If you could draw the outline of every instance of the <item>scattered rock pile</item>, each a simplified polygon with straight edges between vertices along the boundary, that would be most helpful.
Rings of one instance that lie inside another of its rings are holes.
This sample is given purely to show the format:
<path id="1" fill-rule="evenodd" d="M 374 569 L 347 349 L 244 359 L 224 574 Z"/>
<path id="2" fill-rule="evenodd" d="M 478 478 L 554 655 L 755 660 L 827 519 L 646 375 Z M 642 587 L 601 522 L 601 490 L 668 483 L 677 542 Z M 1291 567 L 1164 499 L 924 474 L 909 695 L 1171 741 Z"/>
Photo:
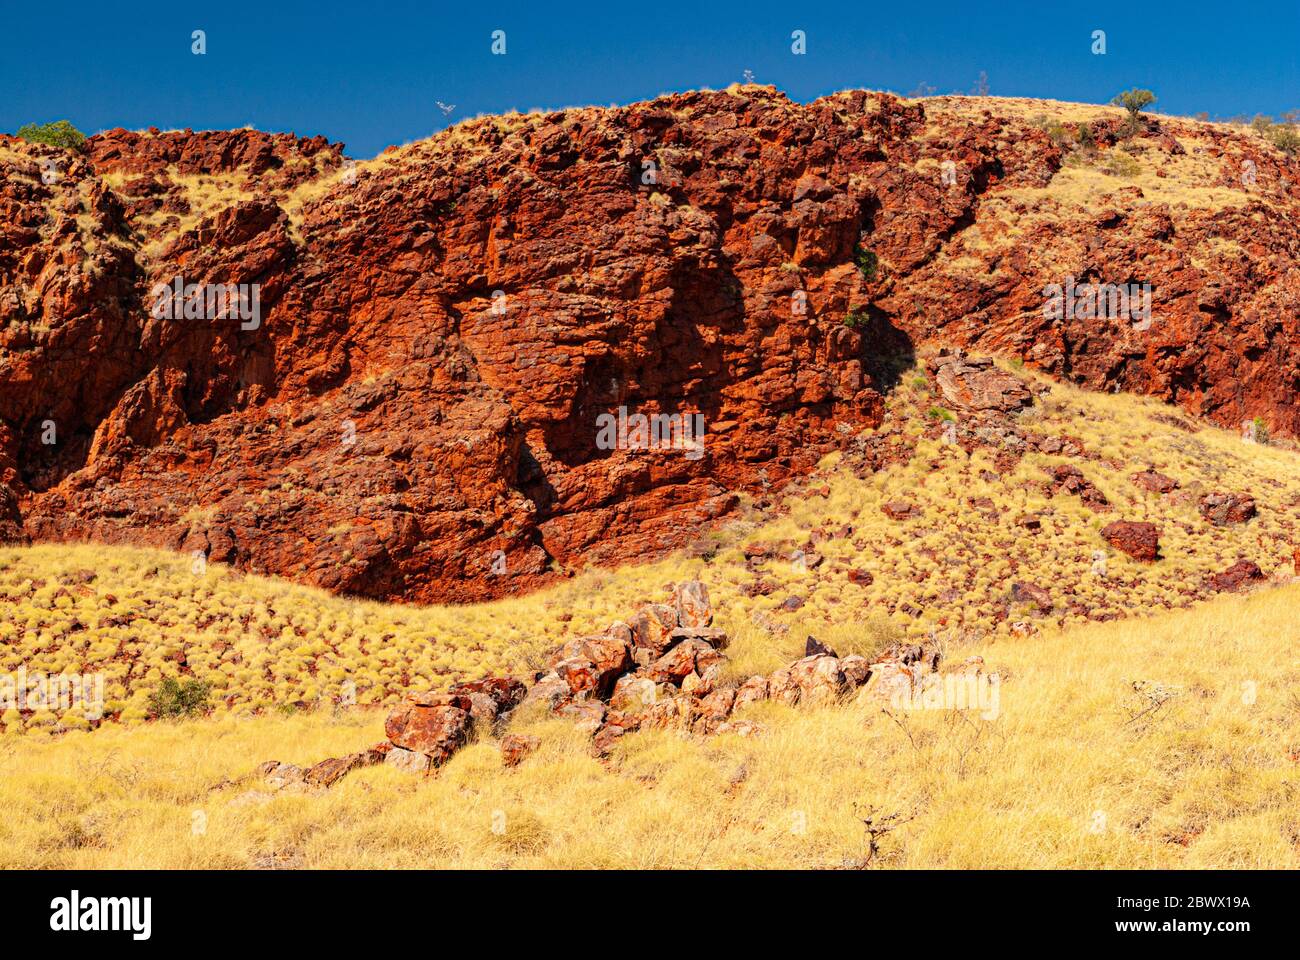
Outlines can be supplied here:
<path id="1" fill-rule="evenodd" d="M 456 685 L 445 691 L 411 694 L 386 717 L 387 741 L 362 752 L 324 761 L 306 769 L 270 760 L 256 771 L 273 790 L 290 785 L 327 787 L 361 766 L 386 762 L 408 771 L 428 774 L 442 765 L 479 730 L 499 734 L 515 708 L 537 703 L 592 733 L 594 753 L 603 756 L 620 737 L 637 729 L 676 728 L 704 735 L 732 733 L 748 737 L 761 729 L 757 721 L 735 715 L 743 705 L 765 700 L 791 705 L 836 703 L 851 694 L 885 703 L 905 687 L 914 688 L 938 669 L 939 652 L 917 644 L 897 645 L 875 660 L 859 655 L 841 656 L 809 636 L 803 658 L 768 675 L 754 675 L 739 683 L 723 679 L 727 634 L 715 626 L 707 587 L 697 580 L 677 585 L 670 603 L 647 604 L 627 621 L 617 621 L 602 633 L 573 639 L 563 645 L 548 671 L 535 677 L 530 685 L 514 678 L 494 677 Z M 507 733 L 500 741 L 503 765 L 515 766 L 540 746 L 537 736 Z"/>
<path id="2" fill-rule="evenodd" d="M 1087 479 L 1078 467 L 1066 464 L 1056 466 L 1047 471 L 1050 479 L 1046 486 L 1045 493 L 1050 497 L 1062 492 L 1078 496 L 1084 505 L 1095 512 L 1107 512 L 1111 510 L 1111 505 L 1105 496 L 1092 482 Z"/>

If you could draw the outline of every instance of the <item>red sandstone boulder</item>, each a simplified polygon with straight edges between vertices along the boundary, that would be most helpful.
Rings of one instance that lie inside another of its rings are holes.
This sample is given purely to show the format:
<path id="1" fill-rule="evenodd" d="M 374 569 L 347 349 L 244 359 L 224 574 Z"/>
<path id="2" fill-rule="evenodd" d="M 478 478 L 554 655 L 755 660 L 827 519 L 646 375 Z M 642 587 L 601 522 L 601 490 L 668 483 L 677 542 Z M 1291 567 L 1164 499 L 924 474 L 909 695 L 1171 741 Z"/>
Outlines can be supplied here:
<path id="1" fill-rule="evenodd" d="M 638 665 L 643 666 L 663 655 L 672 642 L 671 635 L 677 628 L 677 613 L 673 606 L 666 604 L 647 604 L 641 608 L 629 623 L 632 634 L 632 657 Z"/>
<path id="2" fill-rule="evenodd" d="M 702 672 L 712 665 L 722 661 L 723 655 L 705 641 L 696 639 L 688 639 L 682 641 L 669 650 L 666 654 L 644 669 L 644 675 L 654 681 L 680 685 L 687 676 L 693 673 Z"/>
<path id="3" fill-rule="evenodd" d="M 470 727 L 472 703 L 467 696 L 434 693 L 411 696 L 388 715 L 385 724 L 385 733 L 394 746 L 424 754 L 430 758 L 430 764 L 436 767 L 445 762 L 466 741 Z"/>
<path id="4" fill-rule="evenodd" d="M 1179 487 L 1179 483 L 1174 479 L 1150 469 L 1130 475 L 1130 479 L 1136 485 L 1149 492 L 1160 494 L 1170 493 Z"/>
<path id="5" fill-rule="evenodd" d="M 336 758 L 331 758 L 320 762 L 307 769 L 303 775 L 303 781 L 312 786 L 328 788 L 354 770 L 383 762 L 391 748 L 390 744 L 386 743 L 371 749 Z"/>
<path id="6" fill-rule="evenodd" d="M 1048 613 L 1054 608 L 1050 593 L 1045 589 L 1037 585 L 1022 581 L 1018 581 L 1012 584 L 1011 593 L 1012 602 L 1029 604 L 1041 613 Z"/>
<path id="7" fill-rule="evenodd" d="M 882 512 L 892 519 L 897 520 L 906 520 L 916 515 L 920 512 L 914 505 L 904 501 L 896 501 L 885 502 L 881 507 Z"/>
<path id="8" fill-rule="evenodd" d="M 384 762 L 401 770 L 408 773 L 426 774 L 430 772 L 433 766 L 431 756 L 425 753 L 400 747 L 393 746 L 386 756 Z"/>
<path id="9" fill-rule="evenodd" d="M 586 693 L 603 698 L 609 695 L 618 677 L 633 667 L 632 653 L 629 643 L 632 634 L 625 624 L 616 624 L 606 633 L 572 640 L 564 645 L 554 666 L 555 672 L 566 681 L 572 694 Z"/>
<path id="10" fill-rule="evenodd" d="M 1211 589 L 1222 592 L 1233 592 L 1242 590 L 1252 585 L 1266 582 L 1267 578 L 1255 562 L 1248 560 L 1242 559 L 1223 571 L 1210 577 L 1207 582 L 1207 586 Z"/>
<path id="11" fill-rule="evenodd" d="M 757 702 L 768 699 L 769 689 L 769 679 L 765 676 L 757 675 L 750 677 L 738 688 L 734 702 L 733 708 L 738 708 L 746 703 Z"/>
<path id="12" fill-rule="evenodd" d="M 1112 507 L 1102 492 L 1085 477 L 1080 469 L 1070 464 L 1051 467 L 1047 472 L 1051 478 L 1046 490 L 1047 496 L 1054 496 L 1063 492 L 1078 496 L 1084 505 L 1097 512 L 1108 512 Z"/>
<path id="13" fill-rule="evenodd" d="M 450 688 L 449 693 L 467 697 L 470 702 L 470 712 L 475 722 L 491 723 L 497 720 L 500 715 L 512 709 L 523 701 L 528 691 L 527 686 L 515 678 L 501 677 L 490 677 L 474 681 L 458 683 Z"/>
<path id="14" fill-rule="evenodd" d="M 652 706 L 665 696 L 672 695 L 663 683 L 658 683 L 648 677 L 635 674 L 626 674 L 617 681 L 610 699 L 610 708 L 630 713 L 643 711 Z"/>
<path id="15" fill-rule="evenodd" d="M 1198 505 L 1202 516 L 1211 523 L 1218 526 L 1244 522 L 1256 516 L 1257 511 L 1255 501 L 1252 496 L 1216 492 L 1204 496 Z"/>
<path id="16" fill-rule="evenodd" d="M 949 353 L 944 351 L 931 361 L 936 383 L 946 403 L 959 410 L 980 412 L 1013 413 L 1033 404 L 1035 398 L 1023 381 L 997 368 L 990 358 L 968 358 L 961 352 Z"/>
<path id="17" fill-rule="evenodd" d="M 1148 522 L 1116 521 L 1109 524 L 1100 531 L 1101 535 L 1110 545 L 1136 559 L 1143 561 L 1152 561 L 1157 558 L 1159 550 L 1159 532 L 1157 526 Z"/>
<path id="18" fill-rule="evenodd" d="M 676 586 L 674 593 L 674 604 L 677 614 L 678 626 L 688 628 L 707 628 L 712 624 L 713 613 L 707 589 L 701 581 L 688 581 Z"/>
<path id="19" fill-rule="evenodd" d="M 535 751 L 540 746 L 540 738 L 534 735 L 514 734 L 508 734 L 501 739 L 500 746 L 503 766 L 510 767 L 516 766 L 529 754 Z"/>

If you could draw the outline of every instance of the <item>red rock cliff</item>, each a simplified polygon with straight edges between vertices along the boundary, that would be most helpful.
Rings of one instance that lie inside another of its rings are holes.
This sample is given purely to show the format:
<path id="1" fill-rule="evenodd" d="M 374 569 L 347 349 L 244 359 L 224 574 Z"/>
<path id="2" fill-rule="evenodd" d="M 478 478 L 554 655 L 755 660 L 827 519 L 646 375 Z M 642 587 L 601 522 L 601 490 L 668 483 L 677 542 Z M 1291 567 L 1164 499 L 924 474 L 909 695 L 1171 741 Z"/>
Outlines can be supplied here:
<path id="1" fill-rule="evenodd" d="M 1249 133 L 1161 117 L 1124 147 L 1153 178 L 1128 181 L 1103 166 L 1118 155 L 1112 120 L 1092 124 L 1099 151 L 1083 166 L 1028 113 L 1052 104 L 960 98 L 916 102 L 852 91 L 800 106 L 765 88 L 669 96 L 629 107 L 479 119 L 354 167 L 335 143 L 253 131 L 98 134 L 80 157 L 3 138 L 0 153 L 0 531 L 7 539 L 98 539 L 204 551 L 209 558 L 366 596 L 423 601 L 468 600 L 532 587 L 585 562 L 624 562 L 679 543 L 732 506 L 738 492 L 780 483 L 880 416 L 881 398 L 918 343 L 934 341 L 1023 356 L 1038 367 L 1094 388 L 1150 392 L 1229 425 L 1259 414 L 1281 433 L 1300 426 L 1297 320 L 1297 164 Z M 1067 280 L 1152 284 L 1153 322 L 1044 317 L 1044 286 Z M 596 418 L 618 412 L 703 415 L 704 449 L 600 449 Z M 157 317 L 158 283 L 258 285 L 256 319 Z"/>

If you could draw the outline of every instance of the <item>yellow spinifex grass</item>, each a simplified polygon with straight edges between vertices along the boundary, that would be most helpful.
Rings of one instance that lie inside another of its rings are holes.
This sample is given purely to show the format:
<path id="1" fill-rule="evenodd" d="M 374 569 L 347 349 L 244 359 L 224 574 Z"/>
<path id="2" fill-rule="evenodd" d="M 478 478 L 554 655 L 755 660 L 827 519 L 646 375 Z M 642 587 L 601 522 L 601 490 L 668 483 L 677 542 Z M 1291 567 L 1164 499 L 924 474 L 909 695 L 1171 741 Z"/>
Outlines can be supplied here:
<path id="1" fill-rule="evenodd" d="M 383 766 L 356 772 L 325 793 L 271 793 L 249 775 L 259 761 L 272 758 L 304 764 L 381 740 L 381 712 L 361 710 L 119 726 L 56 738 L 10 738 L 0 749 L 0 867 L 834 867 L 846 865 L 889 867 L 1300 867 L 1300 645 L 1297 631 L 1300 585 L 1288 585 L 1151 618 L 1052 630 L 1032 638 L 998 638 L 948 651 L 953 659 L 976 653 L 1004 677 L 995 711 L 890 710 L 852 703 L 809 709 L 760 704 L 747 709 L 764 727 L 756 737 L 693 738 L 671 730 L 629 734 L 604 765 L 590 756 L 588 740 L 565 719 L 522 717 L 512 729 L 539 734 L 543 746 L 515 769 L 504 769 L 490 737 L 469 745 L 428 781 Z M 896 815 L 905 823 L 882 837 L 872 858 L 860 817 Z M 1153 711 L 1150 689 L 1168 698 Z"/>

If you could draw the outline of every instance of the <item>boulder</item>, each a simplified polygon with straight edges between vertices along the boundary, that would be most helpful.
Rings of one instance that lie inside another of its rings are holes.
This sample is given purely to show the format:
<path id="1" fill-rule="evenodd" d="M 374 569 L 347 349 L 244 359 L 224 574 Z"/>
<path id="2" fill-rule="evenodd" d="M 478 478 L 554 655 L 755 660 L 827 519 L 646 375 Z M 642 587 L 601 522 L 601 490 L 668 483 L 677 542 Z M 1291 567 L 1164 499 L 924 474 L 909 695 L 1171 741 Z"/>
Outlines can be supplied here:
<path id="1" fill-rule="evenodd" d="M 567 681 L 557 673 L 551 672 L 539 678 L 528 691 L 520 705 L 527 705 L 538 702 L 544 703 L 547 708 L 553 708 L 565 698 L 570 695 L 571 691 Z"/>
<path id="2" fill-rule="evenodd" d="M 309 785 L 328 788 L 355 769 L 383 762 L 391 748 L 389 744 L 385 744 L 383 748 L 373 748 L 341 757 L 327 759 L 318 763 L 307 769 L 303 775 L 303 781 Z"/>
<path id="3" fill-rule="evenodd" d="M 846 684 L 851 688 L 859 687 L 866 683 L 869 678 L 871 670 L 870 661 L 864 656 L 853 654 L 840 659 L 840 668 L 844 675 Z"/>
<path id="4" fill-rule="evenodd" d="M 556 714 L 574 720 L 576 729 L 586 732 L 593 733 L 601 727 L 604 722 L 607 711 L 606 705 L 598 701 L 570 701 L 563 704 L 556 709 Z"/>
<path id="5" fill-rule="evenodd" d="M 881 506 L 881 511 L 893 520 L 904 520 L 912 517 L 918 514 L 919 510 L 912 504 L 905 501 L 896 500 L 887 502 Z"/>
<path id="6" fill-rule="evenodd" d="M 471 715 L 475 722 L 489 724 L 496 721 L 498 717 L 521 703 L 528 694 L 528 688 L 518 679 L 505 677 L 489 677 L 483 679 L 455 684 L 449 689 L 450 694 L 469 698 Z"/>
<path id="7" fill-rule="evenodd" d="M 1112 506 L 1102 492 L 1085 477 L 1079 468 L 1069 464 L 1054 466 L 1046 471 L 1050 478 L 1046 491 L 1047 496 L 1054 496 L 1062 492 L 1078 496 L 1084 505 L 1096 512 L 1109 512 Z"/>
<path id="8" fill-rule="evenodd" d="M 618 677 L 632 668 L 633 662 L 629 641 L 632 633 L 628 629 L 626 640 L 622 632 L 611 629 L 610 632 L 569 641 L 561 650 L 561 658 L 554 666 L 555 673 L 564 679 L 574 694 L 585 693 L 604 698 L 609 695 Z"/>
<path id="9" fill-rule="evenodd" d="M 677 615 L 678 626 L 697 628 L 709 627 L 712 622 L 713 614 L 707 589 L 703 583 L 697 580 L 691 580 L 677 585 L 674 591 L 674 605 Z"/>
<path id="10" fill-rule="evenodd" d="M 611 711 L 608 716 L 604 725 L 595 732 L 593 738 L 593 752 L 600 756 L 606 755 L 616 741 L 627 734 L 638 730 L 642 724 L 642 719 L 638 716 Z"/>
<path id="11" fill-rule="evenodd" d="M 431 757 L 424 753 L 394 746 L 386 755 L 384 762 L 406 772 L 423 774 L 430 772 L 433 766 Z"/>
<path id="12" fill-rule="evenodd" d="M 385 723 L 385 731 L 390 741 L 397 747 L 426 754 L 434 767 L 441 765 L 467 740 L 471 722 L 471 704 L 468 697 L 445 694 L 424 694 L 409 697 L 389 714 Z"/>
<path id="13" fill-rule="evenodd" d="M 738 688 L 732 709 L 738 708 L 746 703 L 757 702 L 768 699 L 769 691 L 769 681 L 766 676 L 756 675 L 750 677 Z"/>
<path id="14" fill-rule="evenodd" d="M 644 675 L 657 682 L 665 682 L 679 685 L 685 677 L 693 672 L 701 672 L 708 667 L 723 660 L 723 656 L 708 643 L 698 639 L 686 639 L 670 649 L 666 654 L 644 669 Z"/>
<path id="15" fill-rule="evenodd" d="M 736 690 L 728 688 L 715 690 L 698 701 L 698 712 L 704 719 L 712 721 L 720 721 L 726 719 L 730 714 L 734 706 L 736 698 Z"/>
<path id="16" fill-rule="evenodd" d="M 1202 498 L 1199 504 L 1199 510 L 1202 516 L 1211 523 L 1218 526 L 1244 522 L 1256 516 L 1257 510 L 1254 498 L 1248 495 L 1214 492 Z"/>
<path id="17" fill-rule="evenodd" d="M 632 657 L 639 666 L 643 666 L 663 655 L 672 642 L 670 638 L 672 633 L 677 627 L 677 614 L 675 608 L 667 604 L 647 604 L 641 608 L 629 623 L 632 635 Z"/>
<path id="18" fill-rule="evenodd" d="M 1153 561 L 1157 558 L 1159 550 L 1159 529 L 1153 524 L 1148 522 L 1116 521 L 1109 524 L 1100 531 L 1102 537 L 1112 546 L 1133 558 L 1142 561 Z"/>
<path id="19" fill-rule="evenodd" d="M 670 640 L 673 645 L 683 640 L 692 639 L 703 641 L 715 649 L 724 649 L 728 644 L 727 634 L 718 627 L 678 627 L 670 634 Z"/>
<path id="20" fill-rule="evenodd" d="M 1169 493 L 1178 488 L 1179 482 L 1152 469 L 1147 470 L 1132 474 L 1130 478 L 1135 485 L 1151 493 L 1164 494 Z"/>
<path id="21" fill-rule="evenodd" d="M 1256 563 L 1250 560 L 1242 559 L 1223 571 L 1210 577 L 1207 582 L 1207 586 L 1216 591 L 1240 591 L 1252 585 L 1265 582 L 1267 578 Z"/>
<path id="22" fill-rule="evenodd" d="M 826 654 L 816 654 L 802 658 L 789 666 L 788 671 L 789 682 L 799 687 L 798 703 L 813 705 L 829 703 L 839 698 L 846 690 L 846 680 L 837 658 Z"/>
<path id="23" fill-rule="evenodd" d="M 662 697 L 672 695 L 663 683 L 657 683 L 648 677 L 635 674 L 626 674 L 617 681 L 610 699 L 610 708 L 627 712 L 641 712 L 658 702 Z"/>
<path id="24" fill-rule="evenodd" d="M 1034 396 L 1025 383 L 1014 376 L 998 369 L 989 358 L 970 359 L 960 351 L 950 352 L 944 351 L 932 360 L 930 366 L 941 394 L 949 407 L 975 412 L 993 412 L 1005 414 L 1016 412 L 1033 404 Z"/>
<path id="25" fill-rule="evenodd" d="M 278 790 L 303 783 L 304 779 L 304 772 L 299 766 L 272 760 L 260 765 L 257 772 L 262 776 L 267 786 L 274 790 Z"/>
<path id="26" fill-rule="evenodd" d="M 535 751 L 540 745 L 540 738 L 534 735 L 516 734 L 508 734 L 500 740 L 500 748 L 503 766 L 510 767 L 516 766 L 529 754 Z"/>
<path id="27" fill-rule="evenodd" d="M 925 671 L 921 664 L 905 664 L 900 660 L 891 658 L 872 663 L 870 679 L 860 690 L 856 702 L 860 704 L 868 703 L 879 704 L 895 703 L 901 697 L 908 697 L 916 687 Z"/>
<path id="28" fill-rule="evenodd" d="M 1012 602 L 1029 604 L 1042 613 L 1048 613 L 1054 608 L 1050 593 L 1046 589 L 1031 583 L 1020 581 L 1012 583 L 1011 594 Z"/>

